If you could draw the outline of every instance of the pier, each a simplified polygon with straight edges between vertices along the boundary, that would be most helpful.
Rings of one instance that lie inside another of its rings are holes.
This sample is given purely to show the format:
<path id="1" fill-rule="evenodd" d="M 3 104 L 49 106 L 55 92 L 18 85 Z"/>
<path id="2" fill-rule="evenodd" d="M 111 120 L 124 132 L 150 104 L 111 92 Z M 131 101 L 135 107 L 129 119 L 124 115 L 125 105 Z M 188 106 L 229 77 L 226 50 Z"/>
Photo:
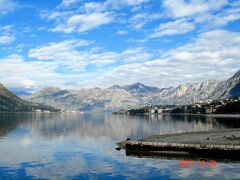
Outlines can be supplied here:
<path id="1" fill-rule="evenodd" d="M 151 156 L 155 157 L 159 156 L 161 157 L 165 156 L 174 157 L 179 157 L 183 156 L 188 157 L 196 157 L 211 158 L 213 157 L 217 159 L 231 159 L 240 160 L 240 133 L 239 129 L 230 129 L 228 130 L 220 130 L 210 131 L 194 132 L 182 133 L 162 135 L 153 136 L 138 140 L 133 140 L 129 139 L 125 141 L 118 143 L 119 147 L 126 149 L 126 154 L 129 155 L 143 157 L 147 156 Z"/>
<path id="2" fill-rule="evenodd" d="M 138 141 L 133 141 L 129 140 L 131 141 L 126 141 L 126 148 L 134 148 L 139 147 L 155 149 L 156 147 L 159 151 L 160 149 L 167 150 L 176 150 L 174 149 L 183 150 L 202 150 L 209 149 L 207 150 L 225 151 L 239 151 L 240 153 L 240 145 L 224 145 L 218 144 L 220 145 L 201 144 L 192 144 L 174 143 L 168 143 L 156 142 Z"/>

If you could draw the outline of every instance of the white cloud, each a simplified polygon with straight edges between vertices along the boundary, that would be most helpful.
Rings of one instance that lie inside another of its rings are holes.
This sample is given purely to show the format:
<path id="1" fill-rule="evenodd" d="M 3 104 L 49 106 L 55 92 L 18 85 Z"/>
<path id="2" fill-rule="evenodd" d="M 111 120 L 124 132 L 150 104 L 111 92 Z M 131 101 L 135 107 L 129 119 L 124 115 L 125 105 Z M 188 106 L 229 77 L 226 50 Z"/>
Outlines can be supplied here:
<path id="1" fill-rule="evenodd" d="M 15 48 L 15 51 L 18 52 L 22 52 L 24 48 L 26 45 L 27 44 L 20 43 L 22 44 L 18 44 Z"/>
<path id="2" fill-rule="evenodd" d="M 15 37 L 13 36 L 5 35 L 1 35 L 0 38 L 0 44 L 8 44 L 12 43 L 15 39 Z"/>
<path id="3" fill-rule="evenodd" d="M 81 48 L 82 45 L 87 45 L 88 43 L 81 40 L 80 41 L 74 40 L 65 40 L 67 41 L 50 43 L 42 46 L 31 49 L 28 54 L 29 57 L 39 61 L 47 62 L 51 66 L 64 77 L 67 77 L 69 73 L 76 78 L 85 77 L 84 81 L 89 81 L 88 77 L 94 78 L 98 77 L 97 73 L 101 71 L 105 71 L 109 66 L 125 63 L 142 62 L 148 60 L 153 56 L 151 54 L 142 48 L 130 48 L 122 52 L 118 52 L 106 51 L 96 47 Z M 89 67 L 95 71 L 93 72 L 88 72 L 85 70 Z M 91 76 L 95 74 L 95 77 Z"/>
<path id="4" fill-rule="evenodd" d="M 77 31 L 82 32 L 87 30 L 92 29 L 101 25 L 107 24 L 112 21 L 111 14 L 107 13 L 91 13 L 93 14 L 83 15 L 75 15 L 69 18 L 67 22 L 69 26 L 75 26 L 77 30 Z"/>
<path id="5" fill-rule="evenodd" d="M 46 45 L 33 49 L 30 50 L 30 54 L 34 56 L 36 53 L 40 55 L 42 54 L 40 53 L 39 52 L 39 51 L 44 52 L 46 52 L 42 55 L 45 55 L 47 53 L 55 53 L 57 51 L 62 52 L 74 49 L 75 48 L 80 47 L 87 46 L 91 44 L 91 42 L 86 40 L 67 40 L 57 43 L 50 43 L 47 45 Z M 46 58 L 49 56 L 47 55 L 42 58 Z"/>
<path id="6" fill-rule="evenodd" d="M 18 4 L 12 0 L 0 0 L 0 15 L 4 15 L 13 11 L 17 8 L 18 8 Z"/>
<path id="7" fill-rule="evenodd" d="M 40 60 L 49 61 L 49 60 L 56 64 L 57 66 L 61 67 L 61 66 L 66 69 L 76 70 L 80 70 L 82 68 L 86 66 L 87 57 L 85 56 L 88 54 L 77 50 L 77 48 L 84 46 L 86 46 L 90 44 L 90 42 L 83 40 L 64 40 L 66 41 L 55 43 L 50 43 L 46 45 L 38 47 L 35 48 L 30 50 L 28 56 L 31 58 L 36 58 Z"/>
<path id="8" fill-rule="evenodd" d="M 12 27 L 11 25 L 7 25 L 7 26 L 0 27 L 0 44 L 4 44 L 2 45 L 13 43 L 11 42 L 15 41 L 15 37 L 12 33 Z"/>
<path id="9" fill-rule="evenodd" d="M 138 14 L 137 14 L 132 17 L 128 20 L 128 22 L 130 25 L 130 27 L 136 30 L 138 30 L 142 29 L 144 25 L 150 22 L 161 18 L 162 16 L 163 18 L 163 15 L 159 13 L 152 14 L 150 13 L 140 13 Z"/>
<path id="10" fill-rule="evenodd" d="M 0 78 L 1 82 L 2 83 L 9 88 L 17 88 L 29 90 L 33 90 L 36 89 L 37 85 L 38 85 L 37 82 L 36 82 L 32 80 L 27 78 L 23 78 L 18 76 L 13 76 L 9 77 L 4 77 Z"/>
<path id="11" fill-rule="evenodd" d="M 88 2 L 84 4 L 83 7 L 84 11 L 89 12 L 100 12 L 106 10 L 104 6 L 104 3 L 90 2 Z"/>
<path id="12" fill-rule="evenodd" d="M 0 82 L 1 82 L 8 87 L 21 88 L 28 88 L 33 89 L 40 84 L 44 85 L 43 84 L 49 80 L 47 79 L 55 78 L 56 74 L 52 71 L 55 69 L 49 65 L 51 64 L 42 62 L 25 61 L 22 56 L 21 56 L 14 54 L 1 59 L 0 60 Z"/>
<path id="13" fill-rule="evenodd" d="M 116 11 L 124 7 L 129 7 L 133 8 L 134 7 L 139 6 L 149 1 L 150 0 L 117 0 L 119 1 L 111 0 L 107 0 L 104 2 L 88 2 L 84 3 L 77 0 L 63 0 L 61 4 L 57 8 L 51 12 L 46 11 L 42 11 L 40 15 L 43 19 L 52 20 L 55 22 L 54 27 L 49 30 L 55 32 L 59 32 L 70 33 L 77 32 L 82 33 L 113 22 L 117 22 L 115 20 L 117 14 Z M 70 11 L 68 7 L 72 7 Z M 148 19 L 151 19 L 149 14 Z M 152 14 L 151 18 L 154 18 Z M 146 20 L 144 22 L 146 25 Z"/>
<path id="14" fill-rule="evenodd" d="M 167 52 L 163 56 L 179 61 L 186 61 L 198 63 L 205 63 L 209 65 L 226 66 L 230 66 L 234 64 L 237 64 L 240 53 L 240 34 L 237 32 L 232 32 L 221 30 L 217 30 L 208 32 L 200 34 L 196 41 Z"/>
<path id="15" fill-rule="evenodd" d="M 169 15 L 175 17 L 175 18 L 191 16 L 194 15 L 211 11 L 215 11 L 219 9 L 223 6 L 227 4 L 228 4 L 228 0 L 220 0 L 216 1 L 210 0 L 188 0 L 190 1 L 182 0 L 164 0 L 162 4 L 163 6 L 166 10 Z"/>
<path id="16" fill-rule="evenodd" d="M 200 30 L 203 31 L 221 27 L 226 25 L 230 22 L 240 19 L 240 10 L 239 1 L 229 2 L 229 0 L 220 0 L 216 1 L 210 0 L 199 0 L 201 1 L 191 0 L 188 1 L 184 0 L 175 1 L 173 0 L 165 0 L 167 1 L 163 1 L 162 5 L 164 9 L 166 17 L 170 17 L 173 19 L 177 19 L 185 17 L 192 21 L 195 25 L 198 25 Z"/>
<path id="17" fill-rule="evenodd" d="M 151 38 L 153 38 L 165 36 L 181 34 L 184 34 L 191 31 L 195 29 L 195 25 L 192 23 L 188 22 L 184 19 L 180 19 L 178 20 L 177 20 L 170 22 L 160 24 L 158 28 L 155 29 L 153 35 L 152 33 Z"/>
<path id="18" fill-rule="evenodd" d="M 240 19 L 240 0 L 233 1 L 225 0 L 220 0 L 216 1 L 212 0 L 177 0 L 179 1 L 171 0 L 167 0 L 162 2 L 162 6 L 164 11 L 165 17 L 169 17 L 174 20 L 184 18 L 194 24 L 198 32 L 205 32 L 210 31 L 221 28 L 228 25 L 229 23 Z M 145 41 L 149 39 L 146 37 Z"/>
<path id="19" fill-rule="evenodd" d="M 105 0 L 107 1 L 100 3 L 102 2 L 86 2 L 84 5 L 85 10 L 88 10 L 93 11 L 91 10 L 97 11 L 96 7 L 97 8 L 103 10 L 103 9 L 107 10 L 108 9 L 118 9 L 125 6 L 129 6 L 133 7 L 136 6 L 149 2 L 149 0 L 114 0 Z M 58 6 L 61 8 L 67 8 L 74 5 L 79 4 L 80 4 L 81 0 L 62 0 L 61 4 Z"/>
<path id="20" fill-rule="evenodd" d="M 71 73 L 69 74 L 57 71 L 62 64 L 58 62 L 52 62 L 40 60 L 36 61 L 25 59 L 21 56 L 16 54 L 14 54 L 1 59 L 0 60 L 0 83 L 3 83 L 7 87 L 13 89 L 20 89 L 29 91 L 33 91 L 49 86 L 55 86 L 65 88 L 78 88 L 80 84 L 86 82 L 90 79 L 92 79 L 97 75 L 94 73 L 81 72 L 77 73 Z"/>
<path id="21" fill-rule="evenodd" d="M 229 8 L 226 8 L 225 10 L 214 15 L 210 13 L 207 13 L 203 14 L 200 16 L 195 17 L 194 21 L 197 23 L 205 24 L 205 26 L 210 27 L 219 27 L 227 25 L 230 22 L 235 21 L 239 19 L 240 19 L 240 8 L 238 7 L 233 7 Z"/>
<path id="22" fill-rule="evenodd" d="M 120 30 L 116 32 L 118 33 L 116 34 L 120 35 L 124 35 L 128 33 L 126 30 Z"/>
<path id="23" fill-rule="evenodd" d="M 76 3 L 81 1 L 78 0 L 62 0 L 61 5 L 60 3 L 59 7 L 66 7 L 64 8 L 69 7 L 72 5 L 76 4 Z"/>
<path id="24" fill-rule="evenodd" d="M 142 61 L 150 59 L 151 54 L 147 52 L 142 48 L 130 48 L 120 53 L 108 51 L 102 51 L 101 49 L 91 48 L 87 50 L 82 50 L 78 48 L 90 44 L 90 42 L 82 40 L 65 40 L 67 41 L 50 43 L 46 45 L 34 48 L 30 50 L 28 56 L 31 58 L 35 58 L 39 60 L 46 61 L 50 61 L 60 67 L 66 69 L 73 71 L 84 71 L 84 68 L 88 66 L 102 67 L 111 64 L 118 62 L 118 63 L 131 62 Z"/>
<path id="25" fill-rule="evenodd" d="M 89 31 L 98 27 L 108 24 L 112 22 L 114 18 L 114 14 L 106 9 L 103 3 L 91 2 L 83 3 L 78 0 L 63 0 L 62 3 L 51 12 L 47 11 L 41 11 L 40 16 L 41 18 L 46 19 L 52 21 L 54 21 L 54 27 L 50 29 L 50 31 L 57 32 L 70 33 L 77 32 L 81 33 L 84 32 Z M 70 9 L 66 9 L 66 7 L 70 7 L 72 8 Z M 72 5 L 77 5 L 75 6 L 72 7 Z"/>
<path id="26" fill-rule="evenodd" d="M 150 1 L 148 0 L 117 0 L 119 1 L 113 0 L 106 0 L 106 1 L 101 3 L 99 2 L 88 2 L 83 5 L 83 7 L 84 11 L 89 12 L 105 12 L 109 11 L 118 10 L 121 8 L 128 7 L 135 8 L 133 7 L 138 7 Z"/>
<path id="27" fill-rule="evenodd" d="M 113 19 L 113 15 L 110 13 L 92 13 L 88 14 L 77 14 L 70 17 L 65 21 L 60 23 L 56 27 L 52 29 L 52 31 L 59 32 L 69 33 L 74 32 L 83 32 L 88 31 L 103 25 L 110 23 Z"/>
<path id="28" fill-rule="evenodd" d="M 117 9 L 123 6 L 135 6 L 140 5 L 149 1 L 150 0 L 116 0 L 118 1 L 114 0 L 108 0 L 103 4 L 108 7 L 109 5 L 111 8 L 115 8 Z"/>
<path id="29" fill-rule="evenodd" d="M 140 62 L 144 62 L 151 59 L 153 56 L 153 54 L 149 52 L 148 52 L 142 47 L 139 47 L 135 48 L 129 48 L 124 51 L 120 54 L 121 59 L 126 63 Z"/>

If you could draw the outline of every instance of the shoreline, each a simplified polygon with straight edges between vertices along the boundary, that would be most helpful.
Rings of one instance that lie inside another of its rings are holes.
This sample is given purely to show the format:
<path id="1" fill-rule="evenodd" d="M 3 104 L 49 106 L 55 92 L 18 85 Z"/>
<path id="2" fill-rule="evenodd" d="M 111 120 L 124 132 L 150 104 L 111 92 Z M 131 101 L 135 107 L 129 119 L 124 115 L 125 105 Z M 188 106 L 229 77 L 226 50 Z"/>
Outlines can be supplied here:
<path id="1" fill-rule="evenodd" d="M 198 116 L 213 117 L 218 117 L 222 118 L 220 117 L 226 118 L 224 117 L 236 118 L 240 118 L 240 114 L 198 114 L 182 113 L 160 113 L 156 114 L 158 113 L 152 114 L 136 113 L 134 114 L 112 114 L 115 115 L 128 115 L 132 116 L 136 115 L 143 116 L 152 116 L 167 115 L 171 116 L 172 115 L 187 116 Z"/>
<path id="2" fill-rule="evenodd" d="M 240 114 L 191 114 L 186 113 L 182 114 L 169 114 L 172 115 L 184 115 L 199 116 L 214 117 L 224 117 L 222 118 L 227 117 L 240 118 Z"/>

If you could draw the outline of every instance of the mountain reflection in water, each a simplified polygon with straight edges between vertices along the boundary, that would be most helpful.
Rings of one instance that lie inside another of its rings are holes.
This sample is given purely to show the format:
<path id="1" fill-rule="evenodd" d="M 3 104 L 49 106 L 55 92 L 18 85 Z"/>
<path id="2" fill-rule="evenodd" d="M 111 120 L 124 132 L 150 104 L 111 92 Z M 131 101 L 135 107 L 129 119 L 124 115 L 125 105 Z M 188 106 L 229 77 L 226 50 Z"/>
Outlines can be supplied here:
<path id="1" fill-rule="evenodd" d="M 60 179 L 79 178 L 83 179 L 96 178 L 120 178 L 118 179 L 132 178 L 136 179 L 143 178 L 158 178 L 160 177 L 168 179 L 191 178 L 195 177 L 204 178 L 228 178 L 232 177 L 239 178 L 240 164 L 237 163 L 231 164 L 218 163 L 215 168 L 202 168 L 200 172 L 198 167 L 180 168 L 177 160 L 150 159 L 144 158 L 127 157 L 124 151 L 119 152 L 115 150 L 116 142 L 124 140 L 128 137 L 135 138 L 142 138 L 150 135 L 192 131 L 231 128 L 235 128 L 240 127 L 240 119 L 234 118 L 227 119 L 201 116 L 170 116 L 166 115 L 154 116 L 131 116 L 104 114 L 57 114 L 51 113 L 47 114 L 15 113 L 0 113 L 0 179 Z"/>

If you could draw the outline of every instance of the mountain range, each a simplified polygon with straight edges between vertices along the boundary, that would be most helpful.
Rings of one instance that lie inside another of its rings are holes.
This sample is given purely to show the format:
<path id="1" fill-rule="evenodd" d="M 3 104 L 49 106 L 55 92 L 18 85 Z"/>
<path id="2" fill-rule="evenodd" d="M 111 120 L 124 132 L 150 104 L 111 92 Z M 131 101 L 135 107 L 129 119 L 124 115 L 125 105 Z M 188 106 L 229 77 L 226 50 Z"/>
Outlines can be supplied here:
<path id="1" fill-rule="evenodd" d="M 139 82 L 134 84 L 122 86 L 114 85 L 106 89 L 96 88 L 73 90 L 63 90 L 57 87 L 51 87 L 45 88 L 24 98 L 27 100 L 36 103 L 41 103 L 55 107 L 70 110 L 93 111 L 110 111 L 122 109 L 138 108 L 147 105 L 173 105 L 171 104 L 178 105 L 191 104 L 200 101 L 216 100 L 221 99 L 226 99 L 232 97 L 240 96 L 240 70 L 236 74 L 226 81 L 222 81 L 210 80 L 202 82 L 184 84 L 176 87 L 162 88 L 147 86 Z"/>

